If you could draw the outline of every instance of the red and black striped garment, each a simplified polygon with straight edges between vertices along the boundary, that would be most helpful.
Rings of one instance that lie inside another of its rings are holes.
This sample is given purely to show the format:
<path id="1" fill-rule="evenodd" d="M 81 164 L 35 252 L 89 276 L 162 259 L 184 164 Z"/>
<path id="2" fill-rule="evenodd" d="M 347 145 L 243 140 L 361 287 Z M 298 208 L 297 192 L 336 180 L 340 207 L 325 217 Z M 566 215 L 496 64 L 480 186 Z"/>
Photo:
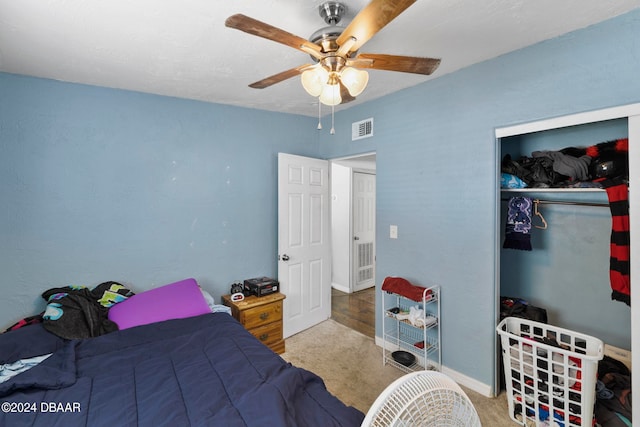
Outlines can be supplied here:
<path id="1" fill-rule="evenodd" d="M 630 306 L 630 247 L 629 218 L 628 185 L 621 179 L 613 178 L 601 182 L 607 192 L 612 218 L 612 228 L 610 244 L 610 279 L 612 291 L 611 300 L 623 301 Z"/>

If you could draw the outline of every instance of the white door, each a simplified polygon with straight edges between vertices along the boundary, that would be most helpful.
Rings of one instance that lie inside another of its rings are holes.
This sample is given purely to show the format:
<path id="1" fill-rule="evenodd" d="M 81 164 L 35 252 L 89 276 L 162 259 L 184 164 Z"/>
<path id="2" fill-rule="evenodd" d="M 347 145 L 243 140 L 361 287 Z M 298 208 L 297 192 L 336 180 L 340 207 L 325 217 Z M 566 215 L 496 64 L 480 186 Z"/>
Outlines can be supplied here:
<path id="1" fill-rule="evenodd" d="M 308 328 L 329 318 L 331 314 L 331 253 L 330 243 L 328 161 L 280 153 L 278 159 L 278 277 L 281 290 L 286 296 L 283 311 L 283 333 L 285 338 Z"/>
<path id="2" fill-rule="evenodd" d="M 371 174 L 356 172 L 353 175 L 353 263 L 353 291 L 358 291 L 371 287 L 375 285 L 375 230 L 376 176 Z"/>

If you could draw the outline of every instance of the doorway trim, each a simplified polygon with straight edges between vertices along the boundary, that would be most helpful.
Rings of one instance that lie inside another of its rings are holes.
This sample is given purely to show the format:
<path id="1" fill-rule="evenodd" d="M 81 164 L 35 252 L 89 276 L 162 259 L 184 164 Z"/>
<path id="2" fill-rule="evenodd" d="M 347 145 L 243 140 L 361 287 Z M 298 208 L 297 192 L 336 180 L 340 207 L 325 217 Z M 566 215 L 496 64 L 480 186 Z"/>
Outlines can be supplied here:
<path id="1" fill-rule="evenodd" d="M 330 164 L 331 200 L 332 256 L 332 275 L 331 286 L 340 291 L 348 293 L 353 292 L 353 264 L 354 260 L 353 249 L 353 211 L 351 194 L 353 173 L 359 172 L 372 174 L 376 174 L 376 152 L 368 152 L 329 160 Z M 374 285 L 375 283 L 375 270 L 374 272 Z M 342 187 L 338 187 L 342 181 Z M 344 188 L 345 184 L 349 188 Z"/>

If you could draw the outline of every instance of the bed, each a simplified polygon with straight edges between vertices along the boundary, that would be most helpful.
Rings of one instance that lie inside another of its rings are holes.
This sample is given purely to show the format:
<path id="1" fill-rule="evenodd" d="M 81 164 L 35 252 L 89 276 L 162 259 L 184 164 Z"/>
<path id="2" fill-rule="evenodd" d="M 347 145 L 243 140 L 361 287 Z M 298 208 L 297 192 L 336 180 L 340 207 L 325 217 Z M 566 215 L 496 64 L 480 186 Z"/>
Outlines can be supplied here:
<path id="1" fill-rule="evenodd" d="M 34 324 L 0 335 L 0 364 L 50 354 L 45 360 L 0 384 L 0 425 L 5 426 L 238 426 L 359 426 L 365 415 L 356 409 L 347 406 L 327 391 L 321 378 L 311 372 L 289 364 L 254 337 L 226 312 L 208 312 L 201 314 L 149 322 L 149 313 L 142 313 L 144 320 L 120 330 L 85 339 L 64 339 L 48 331 L 43 324 Z M 138 303 L 149 302 L 140 297 Z"/>

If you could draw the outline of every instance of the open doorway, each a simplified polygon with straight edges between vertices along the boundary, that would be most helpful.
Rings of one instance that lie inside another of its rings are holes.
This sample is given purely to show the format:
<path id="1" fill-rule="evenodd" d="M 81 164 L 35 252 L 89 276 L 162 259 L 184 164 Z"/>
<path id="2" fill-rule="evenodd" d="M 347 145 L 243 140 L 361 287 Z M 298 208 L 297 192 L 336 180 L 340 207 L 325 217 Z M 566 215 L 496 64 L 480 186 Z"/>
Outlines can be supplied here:
<path id="1" fill-rule="evenodd" d="M 330 168 L 331 183 L 332 289 L 332 318 L 341 323 L 366 335 L 375 336 L 375 217 L 376 195 L 375 188 L 376 166 L 376 153 L 365 154 L 332 160 Z"/>

